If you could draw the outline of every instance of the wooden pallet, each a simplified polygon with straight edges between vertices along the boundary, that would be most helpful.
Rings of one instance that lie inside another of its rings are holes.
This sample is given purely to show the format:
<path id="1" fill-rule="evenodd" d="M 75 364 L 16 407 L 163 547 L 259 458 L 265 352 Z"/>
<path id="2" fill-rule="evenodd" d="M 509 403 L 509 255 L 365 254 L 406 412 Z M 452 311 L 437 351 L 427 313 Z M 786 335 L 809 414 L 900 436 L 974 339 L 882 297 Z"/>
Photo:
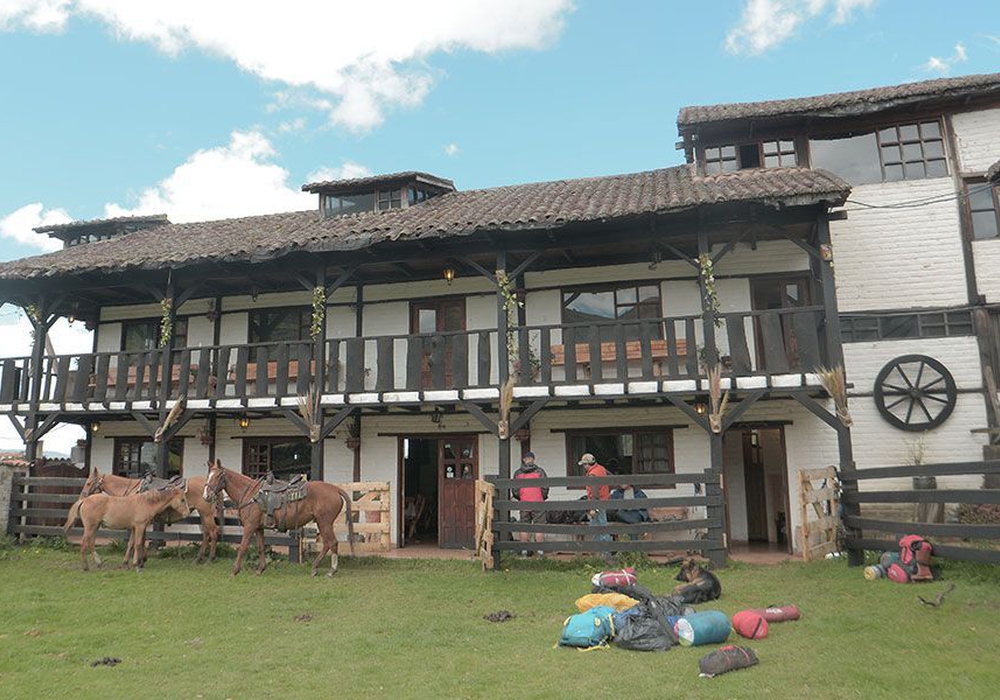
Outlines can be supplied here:
<path id="1" fill-rule="evenodd" d="M 827 554 L 838 551 L 837 539 L 840 526 L 839 505 L 840 492 L 836 474 L 836 467 L 800 470 L 799 475 L 799 496 L 801 511 L 801 547 L 804 560 L 811 561 L 822 558 Z M 813 481 L 826 481 L 825 486 L 814 487 Z"/>
<path id="2" fill-rule="evenodd" d="M 495 492 L 494 485 L 482 480 L 477 480 L 475 484 L 475 522 L 476 526 L 475 535 L 475 556 L 480 560 L 484 571 L 489 570 L 494 566 L 493 551 L 494 534 L 493 529 L 493 504 Z"/>
<path id="3" fill-rule="evenodd" d="M 391 548 L 391 495 L 389 482 L 352 482 L 352 483 L 337 484 L 351 496 L 354 519 L 353 530 L 355 534 L 354 552 L 359 555 L 367 555 L 388 552 Z M 318 532 L 314 525 L 304 527 L 304 551 L 318 552 Z M 339 542 L 346 544 L 348 540 L 348 530 L 345 511 L 342 511 L 335 523 L 335 531 Z M 350 550 L 342 547 L 340 553 L 349 553 Z"/>

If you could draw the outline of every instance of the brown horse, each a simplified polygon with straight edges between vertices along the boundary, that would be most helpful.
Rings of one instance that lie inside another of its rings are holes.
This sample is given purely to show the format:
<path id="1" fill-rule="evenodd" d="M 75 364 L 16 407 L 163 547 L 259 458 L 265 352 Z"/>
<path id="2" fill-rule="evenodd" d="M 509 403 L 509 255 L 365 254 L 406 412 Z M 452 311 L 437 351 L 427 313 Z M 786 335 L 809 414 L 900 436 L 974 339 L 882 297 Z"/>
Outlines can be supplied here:
<path id="1" fill-rule="evenodd" d="M 354 554 L 354 539 L 351 500 L 348 494 L 336 485 L 320 481 L 309 481 L 306 486 L 306 498 L 277 509 L 273 518 L 289 529 L 299 528 L 311 522 L 316 522 L 322 541 L 322 548 L 312 564 L 310 573 L 317 576 L 319 564 L 328 551 L 331 556 L 331 566 L 328 576 L 332 577 L 339 567 L 338 545 L 333 524 L 345 508 L 351 554 Z M 230 498 L 236 502 L 243 529 L 243 537 L 237 551 L 237 557 L 232 573 L 233 577 L 239 573 L 252 536 L 256 536 L 259 561 L 256 573 L 261 574 L 266 566 L 263 529 L 265 512 L 254 499 L 260 489 L 263 480 L 250 478 L 240 473 L 223 467 L 221 461 L 217 460 L 210 467 L 203 497 L 207 500 L 215 500 L 224 489 Z"/>
<path id="2" fill-rule="evenodd" d="M 123 496 L 113 496 L 103 493 L 96 493 L 76 501 L 71 507 L 65 530 L 69 530 L 79 516 L 83 523 L 84 531 L 80 546 L 84 571 L 88 570 L 88 552 L 92 555 L 98 568 L 102 567 L 102 562 L 95 549 L 95 542 L 98 530 L 102 526 L 130 530 L 134 544 L 132 558 L 135 569 L 141 569 L 145 560 L 145 541 L 146 529 L 155 517 L 163 513 L 184 517 L 191 511 L 182 489 L 170 488 L 160 491 L 151 491 Z"/>
<path id="3" fill-rule="evenodd" d="M 220 528 L 216 518 L 217 510 L 216 504 L 205 500 L 203 496 L 206 479 L 203 475 L 187 478 L 185 496 L 190 506 L 199 513 L 202 538 L 197 557 L 196 563 L 203 563 L 206 550 L 209 549 L 209 562 L 215 562 Z M 80 494 L 80 499 L 95 493 L 104 493 L 114 496 L 124 496 L 137 493 L 143 480 L 102 473 L 95 466 L 91 471 Z M 186 513 L 163 521 L 169 523 L 188 517 Z M 132 547 L 132 541 L 130 537 L 125 558 L 127 563 Z M 71 526 L 67 520 L 67 529 Z"/>

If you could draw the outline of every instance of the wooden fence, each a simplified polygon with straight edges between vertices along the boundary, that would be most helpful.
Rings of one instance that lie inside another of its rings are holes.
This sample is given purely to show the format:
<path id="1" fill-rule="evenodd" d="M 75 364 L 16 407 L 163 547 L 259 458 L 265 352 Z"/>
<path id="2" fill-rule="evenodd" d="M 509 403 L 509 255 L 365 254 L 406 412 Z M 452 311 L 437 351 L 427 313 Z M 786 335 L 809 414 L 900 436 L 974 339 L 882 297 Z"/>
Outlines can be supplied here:
<path id="1" fill-rule="evenodd" d="M 355 534 L 354 550 L 356 554 L 378 554 L 391 550 L 391 515 L 390 486 L 389 482 L 352 482 L 338 485 L 348 493 L 352 500 L 352 512 L 354 516 L 353 530 Z M 310 552 L 317 551 L 318 544 L 317 540 L 318 532 L 315 525 L 306 525 L 303 535 L 305 550 Z M 338 541 L 346 543 L 348 539 L 346 511 L 342 511 L 335 523 L 335 529 Z M 350 552 L 341 548 L 340 553 Z"/>
<path id="2" fill-rule="evenodd" d="M 39 536 L 62 537 L 64 533 L 62 525 L 85 482 L 84 478 L 60 477 L 38 477 L 15 475 L 13 479 L 8 534 L 20 537 Z M 390 519 L 389 484 L 384 482 L 342 484 L 352 497 L 352 509 L 357 520 L 353 530 L 365 539 L 355 544 L 356 553 L 374 553 L 388 550 L 390 546 Z M 200 519 L 196 516 L 190 516 L 159 531 L 151 529 L 148 533 L 149 540 L 173 543 L 201 542 Z M 287 547 L 290 561 L 301 562 L 303 545 L 310 543 L 308 533 L 298 530 L 281 533 L 265 530 L 265 545 Z M 239 518 L 226 514 L 220 542 L 238 544 L 243 537 Z M 99 538 L 127 541 L 129 534 L 126 530 L 102 530 L 98 534 Z M 342 513 L 336 524 L 338 539 L 347 540 L 346 513 Z M 69 537 L 82 536 L 82 527 L 70 529 Z M 57 486 L 64 493 L 53 493 Z"/>
<path id="3" fill-rule="evenodd" d="M 846 543 L 848 550 L 897 550 L 899 537 L 910 534 L 917 534 L 928 538 L 934 546 L 934 555 L 950 559 L 987 563 L 1000 564 L 1000 522 L 982 524 L 900 521 L 848 515 L 843 519 L 848 532 Z M 985 504 L 1000 506 L 1000 489 L 931 489 L 859 491 L 845 488 L 842 497 L 844 504 L 859 504 L 862 508 L 869 504 L 942 504 L 974 505 Z M 906 477 L 939 477 L 973 475 L 1000 474 L 1000 460 L 862 469 L 839 476 L 843 480 L 869 480 Z M 969 546 L 969 540 L 992 540 L 981 547 Z M 883 539 L 886 534 L 895 539 Z M 876 533 L 882 537 L 869 536 Z"/>
<path id="4" fill-rule="evenodd" d="M 475 534 L 476 556 L 482 562 L 483 570 L 487 570 L 494 567 L 493 546 L 494 542 L 493 527 L 494 503 L 496 488 L 489 482 L 478 479 L 475 483 Z"/>
<path id="5" fill-rule="evenodd" d="M 655 497 L 631 500 L 612 500 L 550 499 L 543 502 L 526 504 L 510 498 L 510 489 L 525 486 L 523 481 L 486 477 L 496 490 L 492 528 L 494 565 L 499 563 L 498 552 L 528 549 L 545 552 L 594 553 L 606 554 L 633 551 L 666 553 L 697 551 L 711 559 L 716 566 L 725 566 L 724 509 L 719 474 L 707 470 L 702 473 L 629 475 L 627 482 L 644 490 L 674 488 L 679 485 L 694 484 L 698 495 Z M 613 521 L 605 525 L 592 525 L 586 522 L 568 524 L 552 522 L 537 523 L 521 522 L 511 517 L 522 508 L 548 513 L 574 513 L 582 515 L 591 510 L 607 511 L 641 509 L 649 510 L 670 508 L 683 509 L 685 515 L 679 519 L 655 520 L 634 524 Z M 613 488 L 622 483 L 622 476 L 603 477 L 552 477 L 532 480 L 530 486 L 534 488 L 609 486 Z M 524 543 L 511 538 L 518 533 L 530 533 L 543 536 L 539 542 Z M 687 533 L 687 539 L 671 539 L 667 533 Z M 691 516 L 691 508 L 704 509 L 704 515 Z M 597 539 L 597 535 L 611 535 L 606 539 Z"/>
<path id="6" fill-rule="evenodd" d="M 838 550 L 837 545 L 841 521 L 839 511 L 839 488 L 835 467 L 828 467 L 820 469 L 805 469 L 799 471 L 799 496 L 801 512 L 801 547 L 803 559 L 807 561 L 813 561 Z M 814 488 L 813 481 L 822 481 L 818 488 Z"/>

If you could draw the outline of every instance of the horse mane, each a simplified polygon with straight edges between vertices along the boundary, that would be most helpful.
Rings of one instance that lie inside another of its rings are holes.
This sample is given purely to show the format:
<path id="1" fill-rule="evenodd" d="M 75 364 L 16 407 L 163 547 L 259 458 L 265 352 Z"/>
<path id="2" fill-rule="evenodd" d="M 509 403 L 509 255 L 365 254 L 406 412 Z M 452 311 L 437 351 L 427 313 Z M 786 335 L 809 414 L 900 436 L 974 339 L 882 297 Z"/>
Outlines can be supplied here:
<path id="1" fill-rule="evenodd" d="M 140 494 L 146 501 L 152 504 L 157 505 L 176 497 L 178 489 L 171 487 L 160 491 L 153 490 L 144 492 Z"/>

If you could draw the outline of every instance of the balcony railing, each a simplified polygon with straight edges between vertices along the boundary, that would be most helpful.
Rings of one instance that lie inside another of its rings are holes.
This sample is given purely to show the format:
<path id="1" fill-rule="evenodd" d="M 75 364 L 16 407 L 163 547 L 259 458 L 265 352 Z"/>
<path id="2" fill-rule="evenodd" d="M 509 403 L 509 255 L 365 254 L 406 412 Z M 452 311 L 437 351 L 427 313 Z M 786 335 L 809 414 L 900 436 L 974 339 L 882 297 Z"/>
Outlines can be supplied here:
<path id="1" fill-rule="evenodd" d="M 165 387 L 163 350 L 65 355 L 43 358 L 37 378 L 40 404 L 100 404 L 153 402 L 165 395 L 169 400 L 282 399 L 303 395 L 315 387 L 325 394 L 405 393 L 417 400 L 419 392 L 497 387 L 501 357 L 496 329 L 325 340 L 322 362 L 312 341 L 297 341 L 181 348 L 170 351 L 169 387 Z M 531 386 L 696 378 L 704 373 L 704 326 L 700 315 L 591 324 L 559 324 L 524 326 L 510 330 L 512 373 L 520 386 Z M 798 308 L 723 314 L 714 333 L 718 355 L 727 375 L 740 376 L 810 372 L 824 363 L 822 336 L 823 307 Z M 0 359 L 0 405 L 28 405 L 36 378 L 28 357 Z"/>

